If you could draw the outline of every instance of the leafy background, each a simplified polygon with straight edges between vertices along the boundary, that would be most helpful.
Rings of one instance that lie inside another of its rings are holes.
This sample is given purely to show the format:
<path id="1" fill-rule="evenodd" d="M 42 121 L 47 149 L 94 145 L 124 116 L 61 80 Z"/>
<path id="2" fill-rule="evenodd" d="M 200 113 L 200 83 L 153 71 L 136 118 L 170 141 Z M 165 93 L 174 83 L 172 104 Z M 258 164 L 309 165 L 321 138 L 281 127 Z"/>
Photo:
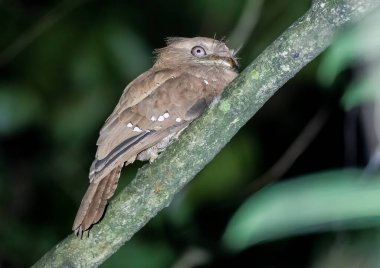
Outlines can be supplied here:
<path id="1" fill-rule="evenodd" d="M 178 195 L 169 208 L 165 209 L 129 242 L 101 266 L 104 267 L 360 267 L 380 267 L 380 234 L 379 131 L 380 38 L 377 27 L 380 17 L 378 13 L 340 34 L 332 47 L 305 68 L 276 94 L 207 167 Z M 273 0 L 97 1 L 93 0 L 69 1 L 4 1 L 0 2 L 0 117 L 0 267 L 29 267 L 45 252 L 70 233 L 73 219 L 88 182 L 88 168 L 93 159 L 98 130 L 116 103 L 125 85 L 153 63 L 152 49 L 163 46 L 166 36 L 206 36 L 227 37 L 230 47 L 241 48 L 239 53 L 241 70 L 310 7 L 310 1 Z M 119 189 L 128 183 L 142 163 L 136 163 L 124 170 Z"/>

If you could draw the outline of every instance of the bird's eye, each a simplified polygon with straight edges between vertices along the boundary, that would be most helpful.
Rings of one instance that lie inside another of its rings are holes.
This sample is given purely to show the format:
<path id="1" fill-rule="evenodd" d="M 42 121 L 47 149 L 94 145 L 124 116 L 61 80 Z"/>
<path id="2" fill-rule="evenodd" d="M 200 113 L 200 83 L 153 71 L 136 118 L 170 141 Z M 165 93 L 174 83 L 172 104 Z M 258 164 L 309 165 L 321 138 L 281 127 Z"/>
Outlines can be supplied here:
<path id="1" fill-rule="evenodd" d="M 206 52 L 204 48 L 200 46 L 194 46 L 191 51 L 191 54 L 196 57 L 201 57 L 206 55 Z"/>

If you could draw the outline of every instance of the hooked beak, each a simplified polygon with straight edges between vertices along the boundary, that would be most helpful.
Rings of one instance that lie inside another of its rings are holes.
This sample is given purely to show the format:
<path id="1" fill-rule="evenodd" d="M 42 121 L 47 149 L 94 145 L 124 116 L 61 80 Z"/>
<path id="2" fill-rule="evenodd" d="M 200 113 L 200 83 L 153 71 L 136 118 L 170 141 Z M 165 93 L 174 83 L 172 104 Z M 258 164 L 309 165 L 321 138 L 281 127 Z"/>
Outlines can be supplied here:
<path id="1" fill-rule="evenodd" d="M 235 58 L 231 56 L 232 57 L 225 57 L 212 54 L 207 57 L 207 59 L 212 61 L 216 63 L 220 64 L 233 69 L 238 67 L 238 63 L 236 59 Z"/>

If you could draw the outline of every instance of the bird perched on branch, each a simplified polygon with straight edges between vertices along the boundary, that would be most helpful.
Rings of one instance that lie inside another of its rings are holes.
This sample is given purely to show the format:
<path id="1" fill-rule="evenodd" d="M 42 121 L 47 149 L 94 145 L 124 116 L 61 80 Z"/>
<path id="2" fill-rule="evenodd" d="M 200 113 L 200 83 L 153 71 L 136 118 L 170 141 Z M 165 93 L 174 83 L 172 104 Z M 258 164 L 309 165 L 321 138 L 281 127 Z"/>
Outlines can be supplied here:
<path id="1" fill-rule="evenodd" d="M 169 145 L 172 140 L 195 119 L 200 116 L 209 105 L 237 75 L 235 69 L 237 65 L 234 51 L 229 49 L 223 42 L 214 39 L 202 37 L 188 38 L 176 38 L 167 38 L 167 46 L 156 50 L 157 57 L 153 67 L 139 76 L 126 87 L 118 103 L 100 131 L 97 146 L 96 156 L 91 166 L 89 175 L 90 184 L 83 198 L 75 219 L 73 226 L 75 233 L 80 235 L 94 224 L 98 222 L 104 213 L 107 201 L 113 194 L 116 188 L 122 167 L 138 160 L 152 160 Z"/>

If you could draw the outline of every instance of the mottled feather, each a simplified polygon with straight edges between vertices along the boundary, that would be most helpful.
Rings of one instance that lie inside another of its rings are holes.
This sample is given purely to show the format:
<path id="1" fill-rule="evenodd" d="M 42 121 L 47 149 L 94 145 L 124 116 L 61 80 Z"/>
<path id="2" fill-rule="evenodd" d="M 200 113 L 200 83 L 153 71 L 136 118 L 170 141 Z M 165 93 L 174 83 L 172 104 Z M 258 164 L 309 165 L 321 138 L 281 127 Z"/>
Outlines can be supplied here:
<path id="1" fill-rule="evenodd" d="M 101 219 L 108 200 L 114 194 L 122 166 L 131 163 L 136 159 L 143 160 L 150 160 L 156 156 L 158 152 L 164 150 L 171 140 L 195 119 L 199 117 L 216 96 L 219 96 L 227 84 L 235 78 L 236 60 L 232 52 L 224 43 L 210 38 L 198 37 L 194 38 L 169 38 L 166 47 L 155 51 L 157 55 L 156 62 L 152 68 L 139 76 L 126 87 L 118 103 L 100 131 L 97 143 L 98 148 L 95 159 L 90 169 L 90 185 L 83 198 L 73 226 L 75 232 L 81 234 Z M 192 50 L 195 46 L 204 49 L 205 55 L 195 57 Z"/>

